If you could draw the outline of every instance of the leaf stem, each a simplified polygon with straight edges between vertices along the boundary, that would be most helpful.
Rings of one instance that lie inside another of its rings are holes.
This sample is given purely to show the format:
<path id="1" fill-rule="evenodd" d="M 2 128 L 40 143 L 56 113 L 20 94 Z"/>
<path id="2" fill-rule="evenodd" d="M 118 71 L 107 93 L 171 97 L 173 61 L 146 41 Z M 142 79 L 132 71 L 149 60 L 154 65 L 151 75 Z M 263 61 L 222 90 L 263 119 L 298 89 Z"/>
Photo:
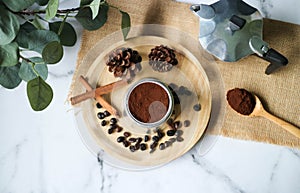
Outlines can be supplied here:
<path id="1" fill-rule="evenodd" d="M 15 12 L 16 14 L 27 15 L 43 14 L 47 13 L 46 12 L 46 10 L 36 10 L 38 11 L 30 10 L 22 10 L 24 11 Z M 61 10 L 57 10 L 58 15 L 59 14 L 63 14 L 73 12 L 75 12 L 81 9 L 83 7 L 77 7 L 75 8 L 65 9 Z"/>
<path id="2" fill-rule="evenodd" d="M 33 70 L 34 73 L 38 76 L 40 76 L 38 72 L 36 71 L 34 67 L 36 63 L 32 62 L 30 59 L 26 58 L 21 55 L 20 54 L 20 58 L 25 61 L 29 64 L 31 63 L 33 66 L 32 70 Z"/>

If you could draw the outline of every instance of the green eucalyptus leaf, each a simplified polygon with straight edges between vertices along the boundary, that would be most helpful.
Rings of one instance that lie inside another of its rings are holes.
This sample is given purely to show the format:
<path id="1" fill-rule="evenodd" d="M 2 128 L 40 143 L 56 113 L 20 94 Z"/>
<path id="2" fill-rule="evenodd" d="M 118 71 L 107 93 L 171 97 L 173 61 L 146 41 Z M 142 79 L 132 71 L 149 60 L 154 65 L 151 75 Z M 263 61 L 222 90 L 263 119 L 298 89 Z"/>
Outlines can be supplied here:
<path id="1" fill-rule="evenodd" d="M 17 12 L 25 9 L 32 5 L 35 1 L 36 0 L 6 0 L 2 2 L 8 7 L 8 8 L 14 12 Z"/>
<path id="2" fill-rule="evenodd" d="M 89 4 L 91 5 L 89 5 L 92 12 L 92 19 L 94 20 L 98 14 L 100 6 L 101 0 L 94 0 Z"/>
<path id="3" fill-rule="evenodd" d="M 53 41 L 53 42 L 48 43 L 43 50 L 42 55 L 44 61 L 48 64 L 53 64 L 57 63 L 62 59 L 63 55 L 63 49 L 62 45 L 58 42 L 57 41 Z"/>
<path id="4" fill-rule="evenodd" d="M 98 14 L 95 19 L 92 19 L 92 12 L 90 8 L 89 7 L 85 7 L 82 9 L 80 9 L 78 13 L 75 17 L 85 29 L 92 31 L 92 30 L 96 30 L 103 26 L 106 23 L 107 19 L 107 14 L 109 7 L 107 4 L 103 4 L 102 6 L 101 4 Z"/>
<path id="5" fill-rule="evenodd" d="M 59 0 L 49 0 L 48 4 L 46 8 L 46 14 L 45 16 L 46 20 L 50 20 L 50 19 L 54 18 L 57 12 L 59 4 Z"/>
<path id="6" fill-rule="evenodd" d="M 11 40 L 14 40 L 19 30 L 20 26 L 18 19 L 15 15 L 0 5 L 0 45 L 4 45 L 9 43 L 13 41 Z"/>
<path id="7" fill-rule="evenodd" d="M 19 70 L 20 68 L 20 64 L 18 64 L 14 66 L 4 67 L 0 67 L 0 75 L 1 73 L 0 80 L 0 85 L 1 85 L 6 88 L 11 89 L 15 88 L 20 84 L 22 80 L 18 75 Z"/>
<path id="8" fill-rule="evenodd" d="M 34 68 L 38 73 L 43 80 L 46 80 L 48 76 L 48 68 L 46 64 L 36 64 L 35 63 Z"/>
<path id="9" fill-rule="evenodd" d="M 37 77 L 38 76 L 34 71 L 33 67 L 33 63 L 25 61 L 24 59 L 21 64 L 20 69 L 18 74 L 21 79 L 27 82 Z"/>
<path id="10" fill-rule="evenodd" d="M 30 60 L 30 61 L 35 64 L 34 67 L 35 70 L 39 75 L 42 79 L 46 80 L 48 76 L 48 68 L 46 64 L 43 59 L 44 58 L 38 57 L 32 57 L 28 59 Z"/>
<path id="11" fill-rule="evenodd" d="M 35 0 L 35 2 L 41 6 L 43 6 L 48 5 L 46 4 L 50 1 L 48 0 Z"/>
<path id="12" fill-rule="evenodd" d="M 35 28 L 40 30 L 44 30 L 44 28 L 40 21 L 41 19 L 39 17 L 35 16 L 33 20 L 31 22 L 32 26 L 33 24 Z"/>
<path id="13" fill-rule="evenodd" d="M 44 60 L 42 59 L 44 58 L 38 57 L 32 57 L 28 59 L 30 60 L 30 61 L 36 64 L 45 64 Z"/>
<path id="14" fill-rule="evenodd" d="M 35 30 L 36 30 L 36 29 L 33 24 L 29 23 L 30 22 L 26 22 L 20 26 L 20 29 L 15 41 L 17 42 L 19 46 L 24 48 L 28 48 L 28 39 L 29 33 Z"/>
<path id="15" fill-rule="evenodd" d="M 33 110 L 37 111 L 41 111 L 45 109 L 51 102 L 53 97 L 53 92 L 51 87 L 39 76 L 37 78 L 30 80 L 27 84 L 27 95 L 31 106 Z"/>
<path id="16" fill-rule="evenodd" d="M 35 30 L 29 33 L 28 45 L 28 49 L 41 53 L 46 45 L 50 42 L 57 41 L 59 42 L 60 40 L 57 34 L 51 31 L 47 30 Z"/>
<path id="17" fill-rule="evenodd" d="M 4 45 L 0 45 L 0 66 L 2 67 L 9 66 L 13 66 L 17 64 L 18 63 L 19 55 L 18 48 L 18 44 L 16 42 L 12 42 L 12 43 Z"/>
<path id="18" fill-rule="evenodd" d="M 76 43 L 77 39 L 77 36 L 75 30 L 71 24 L 67 22 L 64 23 L 60 21 L 57 22 L 49 23 L 49 29 L 54 32 L 57 33 L 58 33 L 61 25 L 63 24 L 63 27 L 61 33 L 59 35 L 60 41 L 62 45 L 67 46 L 72 46 Z"/>
<path id="19" fill-rule="evenodd" d="M 19 71 L 19 77 L 23 80 L 27 82 L 39 76 L 44 80 L 46 80 L 48 75 L 48 70 L 47 66 L 44 62 L 42 58 L 36 57 L 28 59 L 32 62 L 30 62 L 23 60 Z M 35 61 L 37 62 L 34 62 Z"/>
<path id="20" fill-rule="evenodd" d="M 122 15 L 121 27 L 124 39 L 126 39 L 127 36 L 130 30 L 131 24 L 131 22 L 129 14 L 126 12 L 120 11 Z"/>

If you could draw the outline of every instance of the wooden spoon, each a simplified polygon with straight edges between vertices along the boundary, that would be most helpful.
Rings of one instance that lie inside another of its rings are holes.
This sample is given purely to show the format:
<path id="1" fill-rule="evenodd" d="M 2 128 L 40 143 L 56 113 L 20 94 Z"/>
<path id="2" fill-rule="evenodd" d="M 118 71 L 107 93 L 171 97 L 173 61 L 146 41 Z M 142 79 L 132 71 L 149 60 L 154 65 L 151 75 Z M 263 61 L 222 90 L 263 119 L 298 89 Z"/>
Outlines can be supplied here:
<path id="1" fill-rule="evenodd" d="M 265 110 L 260 100 L 257 96 L 253 94 L 253 95 L 255 98 L 256 104 L 254 108 L 252 113 L 248 116 L 259 116 L 264 117 L 279 125 L 286 130 L 295 136 L 299 138 L 300 138 L 300 129 L 289 123 L 271 114 Z"/>

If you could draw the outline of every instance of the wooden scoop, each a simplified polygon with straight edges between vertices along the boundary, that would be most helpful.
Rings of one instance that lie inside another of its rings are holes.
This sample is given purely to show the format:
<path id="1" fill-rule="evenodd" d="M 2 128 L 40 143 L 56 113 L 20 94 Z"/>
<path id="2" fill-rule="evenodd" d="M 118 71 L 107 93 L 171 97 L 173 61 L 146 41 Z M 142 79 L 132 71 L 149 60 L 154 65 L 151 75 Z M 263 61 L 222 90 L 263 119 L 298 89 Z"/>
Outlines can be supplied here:
<path id="1" fill-rule="evenodd" d="M 259 116 L 264 117 L 279 125 L 286 130 L 295 136 L 299 138 L 300 138 L 300 129 L 289 123 L 271 114 L 265 110 L 260 100 L 257 96 L 253 94 L 253 95 L 255 98 L 256 104 L 254 108 L 252 113 L 248 116 Z"/>

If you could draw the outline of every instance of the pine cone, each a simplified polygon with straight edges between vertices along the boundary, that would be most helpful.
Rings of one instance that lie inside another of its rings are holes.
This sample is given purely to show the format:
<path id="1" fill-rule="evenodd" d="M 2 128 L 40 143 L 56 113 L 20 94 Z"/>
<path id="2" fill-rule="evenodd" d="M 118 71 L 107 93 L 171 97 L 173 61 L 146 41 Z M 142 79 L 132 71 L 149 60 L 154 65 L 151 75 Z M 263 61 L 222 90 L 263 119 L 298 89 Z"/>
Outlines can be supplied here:
<path id="1" fill-rule="evenodd" d="M 142 60 L 142 58 L 136 50 L 132 50 L 131 48 L 126 48 L 122 47 L 115 50 L 109 55 L 109 58 L 106 64 L 108 67 L 109 72 L 113 73 L 115 77 L 119 77 L 126 76 L 127 74 L 134 75 L 136 75 L 135 74 L 137 70 L 139 71 L 141 67 L 140 63 Z M 130 71 L 129 73 L 127 72 Z"/>
<path id="2" fill-rule="evenodd" d="M 157 46 L 151 49 L 151 51 L 148 56 L 149 58 L 149 64 L 152 66 L 153 70 L 161 72 L 166 72 L 171 70 L 173 66 L 178 64 L 178 62 L 176 58 L 175 51 L 172 49 L 166 46 L 162 45 L 158 46 Z"/>

